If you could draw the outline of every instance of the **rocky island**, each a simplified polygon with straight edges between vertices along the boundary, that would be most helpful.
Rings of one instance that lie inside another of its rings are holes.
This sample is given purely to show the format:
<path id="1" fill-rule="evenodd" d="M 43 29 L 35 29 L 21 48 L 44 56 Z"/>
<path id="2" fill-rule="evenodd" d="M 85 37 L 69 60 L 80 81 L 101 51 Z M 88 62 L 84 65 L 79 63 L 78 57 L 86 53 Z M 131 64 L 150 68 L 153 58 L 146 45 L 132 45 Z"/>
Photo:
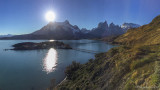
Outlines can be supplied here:
<path id="1" fill-rule="evenodd" d="M 13 46 L 14 48 L 10 50 L 31 50 L 46 49 L 50 48 L 63 49 L 73 49 L 67 44 L 62 43 L 64 42 L 54 41 L 52 42 L 42 42 L 38 43 L 30 42 L 26 42 L 15 44 Z"/>

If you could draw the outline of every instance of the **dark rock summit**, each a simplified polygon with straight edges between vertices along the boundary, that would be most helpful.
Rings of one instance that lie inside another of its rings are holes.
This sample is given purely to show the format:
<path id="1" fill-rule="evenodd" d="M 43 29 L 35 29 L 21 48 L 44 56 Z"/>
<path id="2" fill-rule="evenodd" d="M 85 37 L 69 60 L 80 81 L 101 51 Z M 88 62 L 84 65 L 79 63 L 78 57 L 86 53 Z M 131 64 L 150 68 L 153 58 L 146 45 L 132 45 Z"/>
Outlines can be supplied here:
<path id="1" fill-rule="evenodd" d="M 113 36 L 117 36 L 123 34 L 124 33 L 123 29 L 119 26 L 114 24 L 115 23 L 112 23 L 108 25 L 107 21 L 99 23 L 97 28 L 92 29 L 90 33 L 89 34 L 94 38 L 101 38 Z"/>

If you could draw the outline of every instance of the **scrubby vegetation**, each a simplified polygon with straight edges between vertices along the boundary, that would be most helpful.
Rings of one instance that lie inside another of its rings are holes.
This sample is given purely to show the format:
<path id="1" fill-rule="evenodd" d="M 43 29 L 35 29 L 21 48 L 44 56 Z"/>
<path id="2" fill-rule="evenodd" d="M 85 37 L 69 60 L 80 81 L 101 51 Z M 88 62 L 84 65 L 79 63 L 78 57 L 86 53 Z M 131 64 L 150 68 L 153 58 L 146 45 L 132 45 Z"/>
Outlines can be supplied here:
<path id="1" fill-rule="evenodd" d="M 69 66 L 67 70 L 70 74 L 69 78 L 64 81 L 66 82 L 64 82 L 53 89 L 64 90 L 147 90 L 159 90 L 160 88 L 160 34 L 160 16 L 158 16 L 149 24 L 136 29 L 130 30 L 125 34 L 117 38 L 115 41 L 117 43 L 123 44 L 123 46 L 113 48 L 106 53 L 101 53 L 96 55 L 94 61 L 92 58 L 88 63 L 81 65 L 75 63 L 70 66 Z M 70 71 L 73 69 L 73 72 Z M 75 69 L 72 68 L 75 67 Z"/>
<path id="2" fill-rule="evenodd" d="M 65 73 L 67 77 L 67 79 L 68 79 L 72 80 L 76 78 L 75 73 L 74 75 L 75 71 L 76 71 L 81 68 L 81 64 L 74 61 L 73 60 L 72 64 L 67 67 L 66 68 Z"/>
<path id="3" fill-rule="evenodd" d="M 94 89 L 101 90 L 117 90 L 115 89 L 128 90 L 135 89 L 144 87 L 153 88 L 159 85 L 160 76 L 159 73 L 160 73 L 158 68 L 160 68 L 158 61 L 158 57 L 160 57 L 160 49 L 157 48 L 160 47 L 160 45 L 155 45 L 157 46 L 148 46 L 145 54 L 142 50 L 145 50 L 140 48 L 145 48 L 143 46 L 138 48 L 131 48 L 122 46 L 117 48 L 117 47 L 110 50 L 109 52 L 105 53 L 97 54 L 95 60 L 89 60 L 89 62 L 83 65 L 79 65 L 73 64 L 68 67 L 72 68 L 76 66 L 76 70 L 73 70 L 72 74 L 65 82 L 55 88 L 59 89 L 57 90 L 96 90 Z M 71 70 L 73 69 L 67 69 L 67 70 Z"/>
<path id="4" fill-rule="evenodd" d="M 160 42 L 160 16 L 157 16 L 150 24 L 142 26 L 142 27 L 137 28 L 128 30 L 128 32 L 122 35 L 117 38 L 116 39 L 114 42 L 115 43 L 119 43 L 125 45 L 123 44 L 127 45 L 132 46 L 130 45 L 134 46 L 133 45 L 135 46 L 136 45 L 140 46 L 138 45 L 146 45 L 159 44 Z"/>

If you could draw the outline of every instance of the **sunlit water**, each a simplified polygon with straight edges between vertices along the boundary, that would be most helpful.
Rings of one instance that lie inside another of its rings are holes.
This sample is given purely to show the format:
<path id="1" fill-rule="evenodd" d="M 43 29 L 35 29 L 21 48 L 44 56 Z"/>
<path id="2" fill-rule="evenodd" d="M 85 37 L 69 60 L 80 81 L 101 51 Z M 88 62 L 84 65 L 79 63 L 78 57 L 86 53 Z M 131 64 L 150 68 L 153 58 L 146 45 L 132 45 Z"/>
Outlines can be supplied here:
<path id="1" fill-rule="evenodd" d="M 57 62 L 57 52 L 54 48 L 50 48 L 52 49 L 49 49 L 48 53 L 47 53 L 45 58 L 44 59 L 43 63 L 44 69 L 47 73 L 53 72 L 55 69 Z"/>
<path id="2" fill-rule="evenodd" d="M 28 41 L 16 40 L 0 40 L 0 90 L 45 90 L 50 84 L 51 79 L 56 79 L 56 83 L 58 83 L 62 81 L 65 77 L 64 71 L 66 66 L 67 66 L 73 62 L 71 61 L 76 61 L 82 63 L 86 63 L 89 59 L 94 58 L 95 54 L 91 53 L 83 52 L 75 50 L 56 49 L 52 48 L 43 50 L 36 50 L 18 51 L 14 51 L 8 50 L 10 51 L 4 51 L 4 49 L 7 49 L 12 48 L 11 45 L 22 42 L 40 42 L 43 40 L 32 40 Z M 62 40 L 64 43 L 68 44 L 74 48 L 84 49 L 89 50 L 91 50 L 99 52 L 105 52 L 107 51 L 114 46 L 100 41 L 88 40 Z M 54 41 L 55 40 L 50 40 L 50 42 Z"/>

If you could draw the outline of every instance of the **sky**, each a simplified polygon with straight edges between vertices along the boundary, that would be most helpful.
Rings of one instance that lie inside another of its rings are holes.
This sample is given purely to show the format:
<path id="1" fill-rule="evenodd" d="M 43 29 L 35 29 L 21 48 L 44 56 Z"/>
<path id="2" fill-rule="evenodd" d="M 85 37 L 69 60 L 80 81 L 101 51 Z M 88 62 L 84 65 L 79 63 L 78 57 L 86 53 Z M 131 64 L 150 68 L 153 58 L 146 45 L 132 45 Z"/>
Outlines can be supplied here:
<path id="1" fill-rule="evenodd" d="M 147 24 L 152 21 L 152 19 L 158 15 L 160 15 L 160 0 L 0 0 L 0 35 L 9 34 L 25 34 L 33 32 L 40 29 L 48 23 L 45 19 L 45 14 L 49 11 L 51 10 L 55 12 L 56 16 L 56 17 L 55 21 L 60 22 L 62 22 L 68 19 L 71 24 L 79 26 L 79 28 L 84 28 L 91 29 L 97 26 L 99 22 L 104 22 L 105 20 L 109 23 L 113 22 L 114 23 L 118 25 L 122 25 L 124 22 L 140 24 L 141 25 Z"/>

